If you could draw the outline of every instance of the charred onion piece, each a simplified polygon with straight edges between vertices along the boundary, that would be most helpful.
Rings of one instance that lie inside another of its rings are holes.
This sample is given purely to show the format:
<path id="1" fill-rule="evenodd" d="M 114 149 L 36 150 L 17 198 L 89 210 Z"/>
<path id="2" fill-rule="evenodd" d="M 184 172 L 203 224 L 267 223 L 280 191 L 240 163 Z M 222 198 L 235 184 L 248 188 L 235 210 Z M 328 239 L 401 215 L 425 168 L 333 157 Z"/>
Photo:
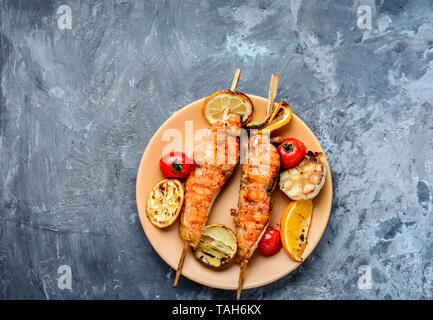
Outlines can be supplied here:
<path id="1" fill-rule="evenodd" d="M 201 238 L 196 250 L 194 252 L 194 256 L 203 264 L 212 268 L 219 268 L 229 263 L 233 258 L 237 250 L 236 237 L 232 230 L 226 226 L 219 224 L 214 224 L 204 227 Z"/>

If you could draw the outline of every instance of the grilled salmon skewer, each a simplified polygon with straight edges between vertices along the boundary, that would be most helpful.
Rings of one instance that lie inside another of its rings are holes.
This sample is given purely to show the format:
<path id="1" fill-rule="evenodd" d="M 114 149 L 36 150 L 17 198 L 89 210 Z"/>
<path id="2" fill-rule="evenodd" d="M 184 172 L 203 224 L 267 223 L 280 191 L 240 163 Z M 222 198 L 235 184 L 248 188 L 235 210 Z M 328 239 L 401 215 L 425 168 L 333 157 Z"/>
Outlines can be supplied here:
<path id="1" fill-rule="evenodd" d="M 247 162 L 242 169 L 240 190 L 239 194 L 238 209 L 233 212 L 236 231 L 236 235 L 238 248 L 238 254 L 241 264 L 238 286 L 237 299 L 239 299 L 243 285 L 245 272 L 248 262 L 258 245 L 269 223 L 271 211 L 271 203 L 272 193 L 275 187 L 280 167 L 280 159 L 279 154 L 275 146 L 271 144 L 269 133 L 262 133 L 256 131 L 250 133 Z M 278 84 L 278 75 L 272 74 L 268 100 L 267 117 L 272 112 Z"/>
<path id="2" fill-rule="evenodd" d="M 239 155 L 240 151 L 239 138 L 242 123 L 238 114 L 229 114 L 229 107 L 224 110 L 223 118 L 214 123 L 201 143 L 194 151 L 194 160 L 196 164 L 194 171 L 190 174 L 186 181 L 186 189 L 183 208 L 180 219 L 180 233 L 181 237 L 184 241 L 184 247 L 179 262 L 173 287 L 176 287 L 181 274 L 184 261 L 189 247 L 196 249 L 199 243 L 203 229 L 205 226 L 214 201 L 225 184 L 233 173 L 239 162 Z M 237 69 L 230 90 L 234 92 L 236 89 L 240 74 L 240 69 Z"/>

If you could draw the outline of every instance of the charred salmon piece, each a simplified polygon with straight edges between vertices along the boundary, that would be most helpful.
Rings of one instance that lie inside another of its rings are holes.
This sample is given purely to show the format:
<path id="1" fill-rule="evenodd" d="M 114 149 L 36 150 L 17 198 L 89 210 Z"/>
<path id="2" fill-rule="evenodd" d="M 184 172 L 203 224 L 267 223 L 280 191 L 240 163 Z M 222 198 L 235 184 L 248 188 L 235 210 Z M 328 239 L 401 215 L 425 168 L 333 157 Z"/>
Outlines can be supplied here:
<path id="1" fill-rule="evenodd" d="M 214 201 L 227 181 L 233 173 L 239 162 L 239 134 L 241 127 L 241 122 L 239 116 L 235 114 L 231 114 L 224 120 L 220 120 L 215 123 L 210 130 L 208 135 L 198 147 L 194 154 L 194 159 L 196 163 L 195 168 L 186 181 L 184 205 L 181 215 L 180 234 L 183 240 L 189 244 L 194 249 L 199 243 L 202 231 L 206 223 Z"/>
<path id="2" fill-rule="evenodd" d="M 238 210 L 231 210 L 234 217 L 235 228 L 238 248 L 238 255 L 241 265 L 239 276 L 237 295 L 237 299 L 240 299 L 241 292 L 243 285 L 245 272 L 248 262 L 258 245 L 269 223 L 271 211 L 272 193 L 275 188 L 280 168 L 280 157 L 276 147 L 272 145 L 269 132 L 250 131 L 250 137 L 248 145 L 248 154 L 246 163 L 242 169 L 238 206 Z M 279 76 L 275 74 L 272 74 L 268 93 L 267 118 L 273 113 L 274 102 L 277 92 Z"/>
<path id="3" fill-rule="evenodd" d="M 208 219 L 213 203 L 227 181 L 233 173 L 239 162 L 240 150 L 239 138 L 242 124 L 241 118 L 236 114 L 230 114 L 230 106 L 227 106 L 224 110 L 221 120 L 217 120 L 208 131 L 206 136 L 194 152 L 193 157 L 196 164 L 195 168 L 186 181 L 186 186 L 184 204 L 180 220 L 180 235 L 184 242 L 184 247 L 180 256 L 173 287 L 176 287 L 181 274 L 185 258 L 189 247 L 195 250 L 199 244 L 202 233 Z M 241 70 L 237 69 L 234 76 L 230 90 L 235 93 L 239 79 Z"/>
<path id="4" fill-rule="evenodd" d="M 241 262 L 249 260 L 257 246 L 269 222 L 271 211 L 271 195 L 275 187 L 280 167 L 280 158 L 277 149 L 266 139 L 261 136 L 251 138 L 248 159 L 248 163 L 243 166 L 241 177 L 241 186 L 239 196 L 238 209 L 234 218 L 238 247 L 238 256 Z M 257 145 L 252 147 L 255 143 Z"/>
<path id="5" fill-rule="evenodd" d="M 271 213 L 272 193 L 275 188 L 280 167 L 280 158 L 276 147 L 271 144 L 269 138 L 265 139 L 261 135 L 250 139 L 248 159 L 248 163 L 243 166 L 241 177 L 241 186 L 239 194 L 238 210 L 233 211 L 238 249 L 238 255 L 241 265 L 237 297 L 239 299 L 243 284 L 243 279 L 247 264 L 258 245 L 269 223 Z"/>

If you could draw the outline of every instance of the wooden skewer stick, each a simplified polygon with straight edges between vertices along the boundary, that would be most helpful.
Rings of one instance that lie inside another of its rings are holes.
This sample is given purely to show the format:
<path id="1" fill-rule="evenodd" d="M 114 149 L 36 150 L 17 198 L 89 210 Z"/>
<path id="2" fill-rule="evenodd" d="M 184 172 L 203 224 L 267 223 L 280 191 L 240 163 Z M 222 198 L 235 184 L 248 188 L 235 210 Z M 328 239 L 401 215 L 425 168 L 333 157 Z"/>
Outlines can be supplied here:
<path id="1" fill-rule="evenodd" d="M 173 287 L 176 287 L 180 278 L 184 262 L 188 251 L 189 245 L 187 242 L 184 242 L 184 247 L 181 254 L 176 272 L 175 281 L 174 279 Z M 235 92 L 238 84 L 241 72 L 241 69 L 237 68 L 230 88 L 231 91 Z M 224 110 L 223 117 L 223 118 L 227 116 L 228 115 L 230 111 L 230 107 L 228 107 Z"/>
<path id="2" fill-rule="evenodd" d="M 279 77 L 277 74 L 272 74 L 271 79 L 268 95 L 267 113 L 267 117 L 270 115 L 274 107 L 274 103 L 277 93 L 277 92 Z M 245 273 L 248 262 L 249 261 L 245 260 L 241 262 L 241 264 L 239 276 L 237 294 L 237 300 L 239 300 L 241 295 L 242 288 L 243 286 Z M 257 246 L 264 232 L 262 232 L 262 234 L 257 241 L 255 248 Z"/>
<path id="3" fill-rule="evenodd" d="M 240 269 L 240 271 L 238 285 L 237 295 L 236 299 L 239 300 L 240 298 L 243 285 L 244 280 L 244 276 L 248 262 L 249 261 L 242 261 Z"/>
<path id="4" fill-rule="evenodd" d="M 184 245 L 178 265 L 176 273 L 176 276 L 173 285 L 173 287 L 176 287 L 181 274 L 182 269 L 185 259 L 189 245 L 186 241 L 184 244 Z"/>
<path id="5" fill-rule="evenodd" d="M 279 75 L 275 74 L 272 74 L 271 79 L 271 81 L 268 94 L 267 115 L 267 117 L 271 115 L 273 111 L 274 107 L 274 103 L 277 93 L 278 84 L 279 80 Z"/>
<path id="6" fill-rule="evenodd" d="M 230 88 L 231 91 L 235 92 L 238 84 L 241 72 L 241 69 L 237 68 L 235 72 L 234 78 L 233 79 L 232 84 Z"/>
<path id="7" fill-rule="evenodd" d="M 234 75 L 230 89 L 230 91 L 235 92 L 238 84 L 241 72 L 241 69 L 237 68 Z M 225 108 L 223 114 L 223 119 L 226 118 L 230 111 L 230 107 L 229 106 Z"/>

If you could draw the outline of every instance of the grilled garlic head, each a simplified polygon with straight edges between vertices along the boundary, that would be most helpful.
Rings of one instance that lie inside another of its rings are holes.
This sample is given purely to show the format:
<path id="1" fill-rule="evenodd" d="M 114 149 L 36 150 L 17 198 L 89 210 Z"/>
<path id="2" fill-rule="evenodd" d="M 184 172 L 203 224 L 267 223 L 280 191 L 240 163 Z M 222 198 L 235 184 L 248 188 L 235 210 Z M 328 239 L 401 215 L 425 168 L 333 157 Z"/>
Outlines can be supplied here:
<path id="1" fill-rule="evenodd" d="M 316 153 L 308 152 L 298 165 L 281 172 L 279 185 L 281 190 L 292 200 L 304 200 L 314 198 L 319 192 L 324 185 L 326 174 L 326 167 L 323 160 L 325 156 L 323 153 Z"/>

